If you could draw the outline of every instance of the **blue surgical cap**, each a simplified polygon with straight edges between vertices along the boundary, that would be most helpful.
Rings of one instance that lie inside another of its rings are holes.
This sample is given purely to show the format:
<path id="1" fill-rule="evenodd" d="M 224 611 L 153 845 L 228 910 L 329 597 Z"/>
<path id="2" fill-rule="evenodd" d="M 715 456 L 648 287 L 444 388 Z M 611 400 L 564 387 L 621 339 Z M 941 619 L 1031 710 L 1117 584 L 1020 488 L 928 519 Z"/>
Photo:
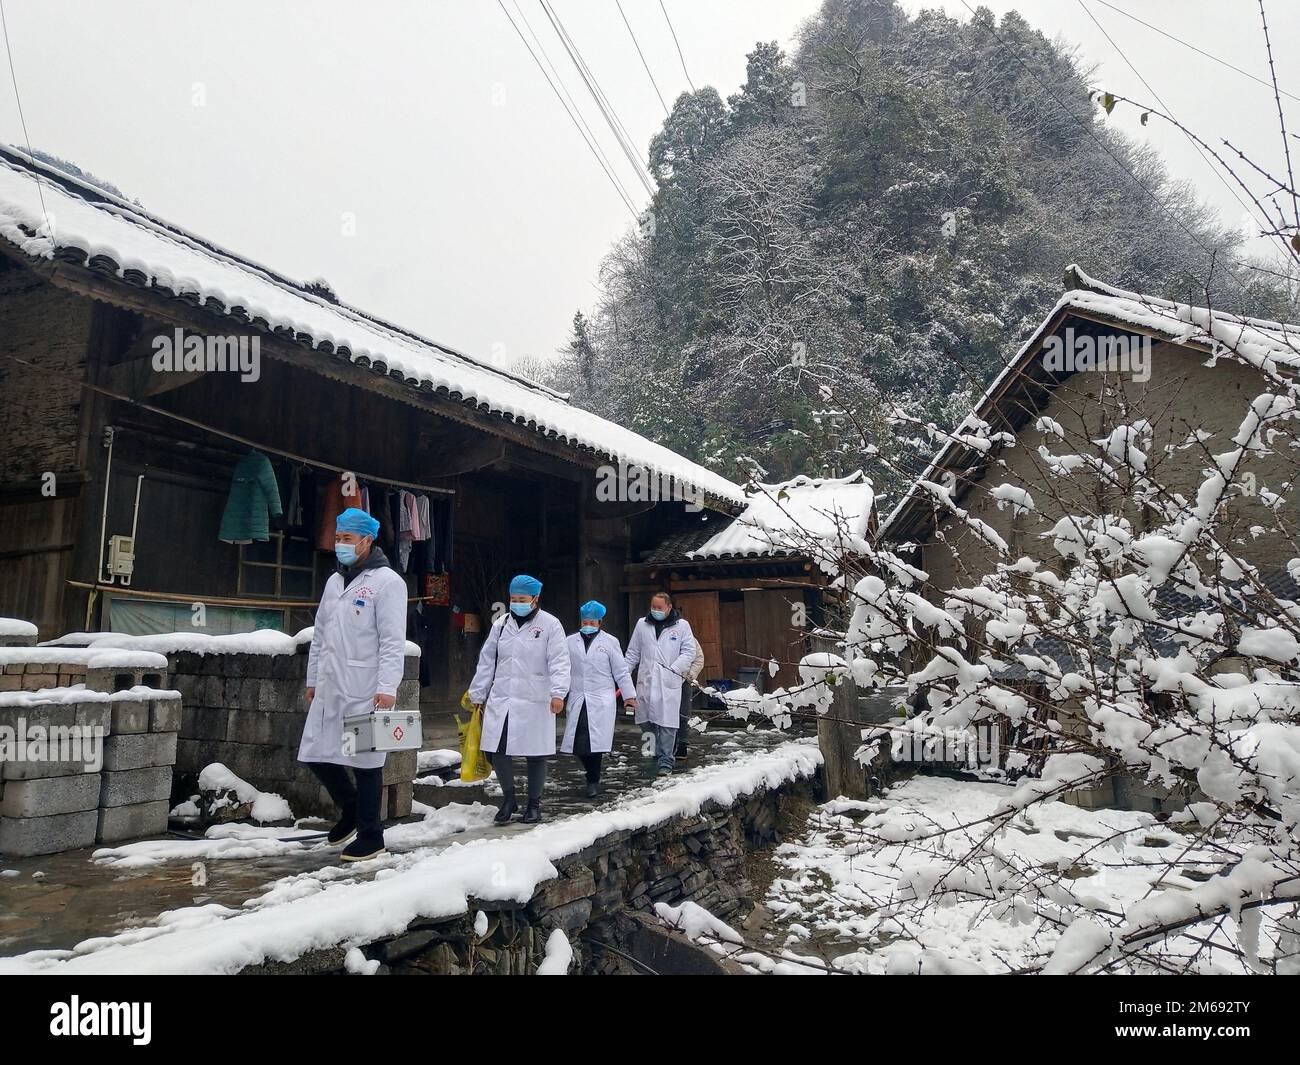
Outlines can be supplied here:
<path id="1" fill-rule="evenodd" d="M 599 620 L 603 619 L 607 612 L 606 606 L 595 600 L 590 600 L 583 604 L 579 609 L 580 618 L 590 618 Z"/>
<path id="2" fill-rule="evenodd" d="M 361 536 L 367 536 L 374 538 L 378 533 L 380 525 L 377 519 L 359 508 L 348 508 L 341 512 L 336 519 L 336 532 L 343 533 L 351 533 Z"/>
<path id="3" fill-rule="evenodd" d="M 510 595 L 526 595 L 532 597 L 539 595 L 542 589 L 542 583 L 535 578 L 525 574 L 519 574 L 512 579 L 509 586 Z"/>

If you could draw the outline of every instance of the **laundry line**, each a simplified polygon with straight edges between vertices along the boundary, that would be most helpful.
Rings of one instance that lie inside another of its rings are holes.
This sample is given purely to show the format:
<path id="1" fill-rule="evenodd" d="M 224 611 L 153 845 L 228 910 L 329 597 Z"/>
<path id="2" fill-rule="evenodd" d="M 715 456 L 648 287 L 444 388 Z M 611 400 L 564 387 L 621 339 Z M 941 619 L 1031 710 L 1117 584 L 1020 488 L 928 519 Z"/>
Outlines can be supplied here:
<path id="1" fill-rule="evenodd" d="M 351 474 L 359 481 L 450 496 L 455 496 L 456 490 L 388 478 L 338 466 L 258 442 L 246 437 L 220 429 L 193 418 L 152 405 L 130 396 L 74 376 L 56 372 L 49 375 L 67 378 L 83 388 L 105 397 L 132 405 L 138 408 L 262 452 L 299 463 L 316 469 L 341 474 Z M 10 353 L 8 358 L 35 371 L 36 365 Z M 41 373 L 49 373 L 42 368 Z"/>

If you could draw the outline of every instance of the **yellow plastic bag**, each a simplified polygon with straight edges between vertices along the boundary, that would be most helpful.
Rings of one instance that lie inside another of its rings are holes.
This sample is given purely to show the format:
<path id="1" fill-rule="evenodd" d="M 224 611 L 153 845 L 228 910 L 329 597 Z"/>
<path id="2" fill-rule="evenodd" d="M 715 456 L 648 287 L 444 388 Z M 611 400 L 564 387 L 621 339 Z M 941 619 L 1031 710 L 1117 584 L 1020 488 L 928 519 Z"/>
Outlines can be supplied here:
<path id="1" fill-rule="evenodd" d="M 467 693 L 461 698 L 461 707 L 471 713 L 468 722 L 463 722 L 459 714 L 455 715 L 460 739 L 461 762 L 460 779 L 465 782 L 472 782 L 484 779 L 491 774 L 491 766 L 480 748 L 482 724 L 482 707 L 469 702 Z"/>

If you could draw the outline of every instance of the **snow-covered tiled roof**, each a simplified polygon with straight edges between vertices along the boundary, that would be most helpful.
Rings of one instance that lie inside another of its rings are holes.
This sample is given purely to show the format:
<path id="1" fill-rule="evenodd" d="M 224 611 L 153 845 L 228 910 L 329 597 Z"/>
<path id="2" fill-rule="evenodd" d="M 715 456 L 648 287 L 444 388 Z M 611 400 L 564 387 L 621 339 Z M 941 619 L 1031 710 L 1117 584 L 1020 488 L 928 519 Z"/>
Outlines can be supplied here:
<path id="1" fill-rule="evenodd" d="M 620 425 L 570 404 L 564 395 L 353 309 L 315 296 L 274 271 L 229 252 L 98 188 L 47 166 L 10 147 L 0 146 L 0 236 L 33 259 L 81 259 L 139 287 L 155 287 L 225 315 L 242 308 L 241 320 L 263 319 L 271 329 L 286 329 L 325 357 L 342 352 L 354 362 L 381 369 L 415 387 L 439 391 L 608 459 L 652 471 L 698 493 L 736 505 L 746 502 L 739 485 Z M 52 219 L 53 236 L 45 223 Z"/>
<path id="2" fill-rule="evenodd" d="M 972 413 L 956 431 L 956 436 L 988 417 L 1008 383 L 1023 372 L 1042 341 L 1063 313 L 1074 313 L 1177 344 L 1195 346 L 1213 352 L 1230 353 L 1267 372 L 1300 370 L 1300 325 L 1267 321 L 1175 302 L 1114 287 L 1091 277 L 1075 264 L 1066 269 L 1068 289 L 1038 327 L 989 386 Z M 918 498 L 918 486 L 915 482 L 881 525 L 879 539 L 888 540 L 894 523 Z M 934 457 L 918 481 L 932 481 L 961 444 L 950 438 Z"/>
<path id="3" fill-rule="evenodd" d="M 869 533 L 874 497 L 872 485 L 860 470 L 844 478 L 810 478 L 803 475 L 779 484 L 759 485 L 742 514 L 687 556 L 695 560 L 805 554 L 832 559 L 863 550 Z"/>

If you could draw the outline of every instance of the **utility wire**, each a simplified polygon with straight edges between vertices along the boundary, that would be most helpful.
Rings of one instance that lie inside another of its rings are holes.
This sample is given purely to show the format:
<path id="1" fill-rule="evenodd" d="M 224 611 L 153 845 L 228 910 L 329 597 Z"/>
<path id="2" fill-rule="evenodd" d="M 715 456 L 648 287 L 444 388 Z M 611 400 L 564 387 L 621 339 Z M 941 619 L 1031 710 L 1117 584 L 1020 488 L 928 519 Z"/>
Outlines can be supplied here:
<path id="1" fill-rule="evenodd" d="M 1272 84 L 1227 61 L 1149 23 L 1105 0 L 1096 0 L 1102 5 L 1191 50 L 1268 88 L 1273 88 Z M 1294 100 L 1300 101 L 1300 97 L 1283 90 L 1278 90 L 1284 95 Z"/>
<path id="2" fill-rule="evenodd" d="M 674 28 L 665 6 L 663 0 L 659 0 L 659 5 L 667 23 L 679 56 L 683 72 L 691 89 L 693 94 L 697 91 L 687 69 L 681 46 Z"/>
<path id="3" fill-rule="evenodd" d="M 624 154 L 636 172 L 648 195 L 653 197 L 656 191 L 639 159 L 631 138 L 611 102 L 583 57 L 580 50 L 547 0 L 539 0 L 540 5 L 578 72 Z"/>
<path id="4" fill-rule="evenodd" d="M 564 80 L 560 75 L 541 40 L 519 5 L 519 0 L 510 0 L 518 16 L 536 45 L 537 51 L 541 55 L 554 78 L 554 82 L 559 86 L 572 109 L 572 113 L 578 118 L 603 162 L 609 174 L 614 175 L 615 167 L 602 147 L 598 138 L 583 114 L 582 110 L 575 101 Z M 633 203 L 633 198 L 627 192 L 622 180 L 615 177 L 627 203 Z"/>
<path id="5" fill-rule="evenodd" d="M 670 112 L 636 36 L 621 5 L 621 0 L 615 0 L 619 12 L 633 42 L 639 57 L 667 117 Z"/>
<path id="6" fill-rule="evenodd" d="M 578 120 L 570 110 L 563 97 L 520 29 L 511 17 L 502 0 L 497 0 L 498 5 L 552 89 L 561 105 L 606 175 L 618 195 L 634 218 L 639 221 L 635 207 L 621 185 L 602 159 L 601 153 L 587 136 Z"/>
<path id="7" fill-rule="evenodd" d="M 1084 0 L 1077 0 L 1079 5 L 1092 21 L 1124 62 L 1170 118 L 1174 118 L 1173 112 L 1140 71 L 1131 61 L 1087 6 Z M 1242 208 L 1260 227 L 1263 232 L 1270 228 L 1256 217 L 1252 208 L 1213 163 L 1205 152 L 1184 129 L 1184 134 L 1211 171 L 1228 192 L 1234 197 Z"/>
<path id="8" fill-rule="evenodd" d="M 0 0 L 0 26 L 4 33 L 6 54 L 9 67 L 21 126 L 28 155 L 35 161 L 22 106 L 11 49 L 10 38 L 2 0 Z M 52 244 L 55 238 L 43 196 L 43 189 L 40 177 L 33 171 L 33 179 L 36 184 L 39 200 L 47 234 Z"/>

